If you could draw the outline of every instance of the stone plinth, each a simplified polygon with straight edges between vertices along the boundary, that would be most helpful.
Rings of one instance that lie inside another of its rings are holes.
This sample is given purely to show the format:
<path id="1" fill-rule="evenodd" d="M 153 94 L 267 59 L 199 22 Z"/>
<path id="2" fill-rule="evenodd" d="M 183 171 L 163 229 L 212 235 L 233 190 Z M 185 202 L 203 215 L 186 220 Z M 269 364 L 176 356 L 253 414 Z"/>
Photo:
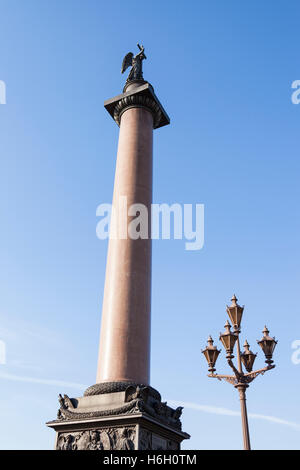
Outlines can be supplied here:
<path id="1" fill-rule="evenodd" d="M 180 418 L 182 408 L 173 409 L 161 401 L 161 396 L 155 389 L 141 385 L 129 385 L 123 382 L 106 383 L 103 387 L 93 386 L 87 389 L 83 397 L 69 399 L 66 395 L 60 397 L 60 407 L 56 420 L 46 424 L 56 431 L 55 450 L 178 450 L 183 439 L 189 438 L 188 434 L 182 432 Z"/>

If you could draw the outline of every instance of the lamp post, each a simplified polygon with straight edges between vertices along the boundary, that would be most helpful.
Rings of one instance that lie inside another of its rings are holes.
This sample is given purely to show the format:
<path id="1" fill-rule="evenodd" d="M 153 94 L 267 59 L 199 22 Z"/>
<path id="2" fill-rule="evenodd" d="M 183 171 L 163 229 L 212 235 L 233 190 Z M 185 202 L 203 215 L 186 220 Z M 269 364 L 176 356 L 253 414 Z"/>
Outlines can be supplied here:
<path id="1" fill-rule="evenodd" d="M 220 339 L 226 351 L 226 358 L 229 365 L 235 374 L 227 375 L 216 374 L 215 364 L 221 351 L 216 348 L 213 344 L 213 339 L 209 335 L 207 347 L 202 351 L 208 363 L 209 377 L 217 378 L 219 380 L 224 380 L 233 385 L 239 392 L 241 411 L 243 437 L 244 447 L 245 450 L 251 450 L 248 420 L 246 402 L 246 390 L 251 382 L 259 375 L 274 368 L 272 357 L 277 341 L 273 338 L 269 336 L 269 331 L 265 325 L 263 332 L 263 336 L 261 340 L 257 341 L 265 354 L 267 366 L 263 368 L 253 371 L 253 366 L 257 355 L 252 352 L 246 339 L 244 346 L 244 352 L 240 352 L 240 345 L 239 336 L 241 332 L 241 324 L 244 308 L 237 304 L 237 298 L 233 294 L 231 306 L 227 306 L 226 310 L 233 326 L 233 331 L 231 331 L 231 325 L 227 319 L 224 333 L 220 334 Z M 233 352 L 236 345 L 237 367 L 233 364 Z M 242 371 L 244 366 L 246 372 Z"/>

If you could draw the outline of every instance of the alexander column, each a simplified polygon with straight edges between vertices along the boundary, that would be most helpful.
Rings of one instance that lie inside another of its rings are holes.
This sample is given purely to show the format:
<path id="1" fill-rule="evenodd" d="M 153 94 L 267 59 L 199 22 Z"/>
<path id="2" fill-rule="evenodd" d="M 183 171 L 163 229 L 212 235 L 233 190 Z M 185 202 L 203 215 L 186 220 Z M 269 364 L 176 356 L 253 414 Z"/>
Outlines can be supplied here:
<path id="1" fill-rule="evenodd" d="M 135 56 L 129 52 L 123 60 L 122 73 L 130 66 L 131 69 L 122 94 L 103 103 L 106 109 L 120 128 L 113 198 L 114 215 L 111 221 L 103 304 L 98 367 L 96 383 L 86 390 L 83 397 L 75 398 L 59 395 L 60 406 L 56 420 L 46 424 L 57 432 L 55 448 L 61 450 L 180 450 L 180 442 L 190 436 L 181 430 L 181 407 L 173 409 L 163 402 L 158 391 L 150 386 L 151 266 L 151 226 L 153 130 L 169 124 L 170 120 L 155 94 L 152 85 L 143 79 L 142 64 L 146 58 L 143 46 L 138 45 L 139 51 Z M 128 229 L 132 216 L 128 215 L 120 201 L 125 201 L 128 208 L 135 204 L 143 204 L 148 210 L 148 238 L 129 236 Z"/>

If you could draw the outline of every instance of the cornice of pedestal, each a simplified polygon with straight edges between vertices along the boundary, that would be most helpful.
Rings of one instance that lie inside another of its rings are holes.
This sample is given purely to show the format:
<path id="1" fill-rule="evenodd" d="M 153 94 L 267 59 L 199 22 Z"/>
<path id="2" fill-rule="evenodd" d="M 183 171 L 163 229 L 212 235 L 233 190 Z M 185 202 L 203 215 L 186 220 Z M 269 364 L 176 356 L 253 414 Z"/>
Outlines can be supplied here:
<path id="1" fill-rule="evenodd" d="M 119 127 L 122 115 L 127 109 L 140 107 L 148 109 L 153 114 L 154 129 L 170 124 L 170 119 L 154 92 L 153 87 L 147 81 L 142 85 L 124 92 L 124 93 L 104 102 L 104 106 Z"/>
<path id="2" fill-rule="evenodd" d="M 132 382 L 110 382 L 106 383 L 100 383 L 88 388 L 83 397 L 72 399 L 65 395 L 59 395 L 59 401 L 60 407 L 55 421 L 48 423 L 49 426 L 55 425 L 61 422 L 65 423 L 88 419 L 103 419 L 117 417 L 123 417 L 142 413 L 147 415 L 154 420 L 178 433 L 182 433 L 182 426 L 180 418 L 182 413 L 182 407 L 173 408 L 167 405 L 167 402 L 162 402 L 160 393 L 156 390 L 149 386 Z"/>

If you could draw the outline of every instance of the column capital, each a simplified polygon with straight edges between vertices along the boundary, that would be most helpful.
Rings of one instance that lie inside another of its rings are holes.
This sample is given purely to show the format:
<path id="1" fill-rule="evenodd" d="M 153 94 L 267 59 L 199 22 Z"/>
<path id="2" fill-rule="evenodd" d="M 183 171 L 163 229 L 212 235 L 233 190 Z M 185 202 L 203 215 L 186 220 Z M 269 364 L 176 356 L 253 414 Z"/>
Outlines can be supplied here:
<path id="1" fill-rule="evenodd" d="M 120 125 L 121 117 L 126 109 L 140 107 L 148 109 L 153 114 L 153 125 L 154 129 L 170 124 L 170 119 L 154 92 L 153 87 L 147 82 L 142 85 L 108 100 L 104 101 L 104 106 L 119 127 Z"/>

